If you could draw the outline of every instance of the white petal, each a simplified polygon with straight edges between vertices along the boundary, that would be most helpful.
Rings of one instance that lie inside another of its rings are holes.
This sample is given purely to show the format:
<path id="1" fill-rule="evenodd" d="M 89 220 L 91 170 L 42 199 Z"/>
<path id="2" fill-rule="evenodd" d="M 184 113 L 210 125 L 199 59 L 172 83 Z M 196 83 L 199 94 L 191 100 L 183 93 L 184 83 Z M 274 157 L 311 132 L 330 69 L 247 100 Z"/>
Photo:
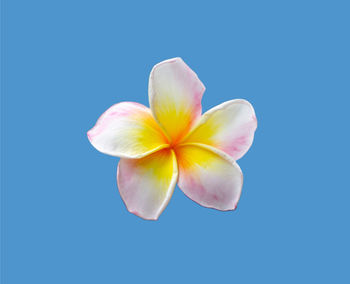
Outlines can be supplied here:
<path id="1" fill-rule="evenodd" d="M 129 102 L 122 102 L 111 107 L 99 118 L 96 124 L 88 133 L 88 137 L 92 145 L 100 152 L 114 156 L 132 158 L 140 158 L 163 148 L 167 147 L 168 141 L 152 115 L 150 109 L 140 104 Z"/>
<path id="2" fill-rule="evenodd" d="M 151 109 L 156 119 L 174 143 L 181 139 L 199 119 L 201 114 L 201 99 L 205 90 L 204 86 L 197 76 L 184 62 L 181 58 L 174 58 L 162 62 L 154 66 L 151 72 L 149 80 L 149 99 Z"/>
<path id="3" fill-rule="evenodd" d="M 228 154 L 236 160 L 242 157 L 249 149 L 253 141 L 255 131 L 257 127 L 257 122 L 254 110 L 251 104 L 245 100 L 238 99 L 236 100 L 228 101 L 213 108 L 204 114 L 198 124 L 184 140 L 182 143 L 199 143 L 211 146 L 220 149 Z"/>
<path id="4" fill-rule="evenodd" d="M 219 150 L 213 152 L 210 147 L 194 145 L 179 146 L 176 150 L 176 154 L 178 159 L 179 171 L 179 179 L 178 184 L 182 191 L 191 199 L 203 206 L 220 210 L 235 210 L 240 197 L 243 183 L 243 175 L 237 163 L 229 156 Z"/>
<path id="5" fill-rule="evenodd" d="M 117 178 L 118 182 L 118 186 L 121 196 L 129 211 L 134 214 L 145 219 L 156 220 L 168 204 L 176 184 L 178 176 L 178 172 L 175 154 L 171 149 L 165 149 L 140 159 L 121 159 L 118 168 Z"/>

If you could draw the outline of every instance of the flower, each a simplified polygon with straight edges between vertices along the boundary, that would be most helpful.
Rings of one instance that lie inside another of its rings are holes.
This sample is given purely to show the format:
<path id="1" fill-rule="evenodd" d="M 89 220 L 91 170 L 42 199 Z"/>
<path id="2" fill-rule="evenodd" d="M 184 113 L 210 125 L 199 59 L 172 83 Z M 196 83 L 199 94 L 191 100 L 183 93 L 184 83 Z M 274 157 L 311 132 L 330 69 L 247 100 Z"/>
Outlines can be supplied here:
<path id="1" fill-rule="evenodd" d="M 88 133 L 89 142 L 100 152 L 121 158 L 117 169 L 117 181 L 120 194 L 129 212 L 148 220 L 156 220 L 168 204 L 177 182 L 180 189 L 191 199 L 203 206 L 225 211 L 235 209 L 241 195 L 243 176 L 240 168 L 235 161 L 243 156 L 251 146 L 257 125 L 254 109 L 246 100 L 238 99 L 225 102 L 211 109 L 202 115 L 201 100 L 205 87 L 194 72 L 189 68 L 181 58 L 174 58 L 161 62 L 153 67 L 149 80 L 149 100 L 150 108 L 134 102 L 121 102 L 110 107 L 98 120 L 96 124 Z"/>

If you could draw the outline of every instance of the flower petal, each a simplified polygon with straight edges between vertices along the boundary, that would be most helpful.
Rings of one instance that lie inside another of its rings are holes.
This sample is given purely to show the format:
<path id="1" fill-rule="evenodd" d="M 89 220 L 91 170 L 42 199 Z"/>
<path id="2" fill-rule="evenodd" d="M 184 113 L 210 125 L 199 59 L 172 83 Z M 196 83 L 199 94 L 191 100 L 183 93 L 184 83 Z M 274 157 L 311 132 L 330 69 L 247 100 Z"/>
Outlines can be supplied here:
<path id="1" fill-rule="evenodd" d="M 130 158 L 140 158 L 158 150 L 167 147 L 167 141 L 162 131 L 153 117 L 150 109 L 140 104 L 129 102 L 122 102 L 111 107 L 99 118 L 96 124 L 88 133 L 88 137 L 92 145 L 100 152 L 114 156 Z"/>
<path id="2" fill-rule="evenodd" d="M 184 62 L 181 58 L 174 58 L 162 62 L 154 66 L 151 72 L 149 80 L 149 96 L 150 106 L 154 116 L 159 123 L 163 128 L 174 143 L 181 139 L 198 120 L 201 114 L 201 99 L 205 90 L 204 86 L 197 76 Z"/>
<path id="3" fill-rule="evenodd" d="M 184 145 L 176 148 L 176 154 L 178 159 L 179 171 L 179 179 L 178 184 L 181 190 L 191 199 L 203 206 L 220 210 L 235 210 L 240 197 L 243 181 L 243 175 L 237 163 L 229 156 L 219 150 L 215 153 L 205 146 L 191 145 Z"/>
<path id="4" fill-rule="evenodd" d="M 156 220 L 168 204 L 177 182 L 178 174 L 177 164 L 175 155 L 173 151 L 169 149 L 164 149 L 140 159 L 121 159 L 118 168 L 117 178 L 119 191 L 124 202 L 129 212 L 145 219 Z"/>
<path id="5" fill-rule="evenodd" d="M 236 160 L 242 157 L 249 149 L 253 141 L 255 131 L 257 127 L 257 122 L 254 110 L 252 106 L 248 101 L 240 99 L 228 101 L 213 108 L 204 114 L 198 124 L 185 139 L 184 143 L 200 143 L 212 146 L 225 152 Z"/>

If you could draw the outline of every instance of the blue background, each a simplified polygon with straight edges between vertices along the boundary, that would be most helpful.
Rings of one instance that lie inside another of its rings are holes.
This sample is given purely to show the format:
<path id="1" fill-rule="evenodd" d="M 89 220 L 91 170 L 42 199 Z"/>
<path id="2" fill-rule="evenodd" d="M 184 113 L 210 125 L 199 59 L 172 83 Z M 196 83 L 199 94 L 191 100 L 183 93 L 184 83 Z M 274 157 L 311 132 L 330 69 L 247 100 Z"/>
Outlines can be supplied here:
<path id="1" fill-rule="evenodd" d="M 2 1 L 2 198 L 2 283 L 232 283 L 349 283 L 349 219 L 350 215 L 349 156 L 350 61 L 349 56 L 349 5 L 344 1 L 219 1 L 209 4 L 204 1 L 62 1 Z M 179 55 L 196 72 L 207 87 L 203 100 L 204 111 L 222 102 L 235 98 L 245 98 L 254 105 L 259 121 L 253 148 L 239 162 L 245 176 L 242 198 L 236 211 L 223 213 L 201 207 L 190 200 L 177 188 L 167 208 L 157 222 L 145 221 L 127 212 L 117 190 L 115 178 L 118 159 L 98 153 L 88 142 L 86 134 L 103 111 L 116 102 L 135 101 L 148 105 L 147 89 L 149 72 L 154 64 Z"/>

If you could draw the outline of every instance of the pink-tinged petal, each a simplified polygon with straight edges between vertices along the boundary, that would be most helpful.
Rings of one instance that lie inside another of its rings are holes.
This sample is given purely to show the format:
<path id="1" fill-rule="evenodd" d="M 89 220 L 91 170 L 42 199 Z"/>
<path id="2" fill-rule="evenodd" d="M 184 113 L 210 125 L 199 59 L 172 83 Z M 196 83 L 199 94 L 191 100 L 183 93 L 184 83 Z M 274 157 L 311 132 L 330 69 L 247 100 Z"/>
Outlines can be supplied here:
<path id="1" fill-rule="evenodd" d="M 162 62 L 154 66 L 151 72 L 149 80 L 149 96 L 150 106 L 154 116 L 159 123 L 171 139 L 174 144 L 179 141 L 182 137 L 186 135 L 193 125 L 197 122 L 201 115 L 201 99 L 205 90 L 204 86 L 197 76 L 184 62 L 181 58 L 174 58 Z"/>
<path id="2" fill-rule="evenodd" d="M 179 171 L 179 179 L 178 184 L 181 190 L 191 199 L 203 206 L 220 210 L 235 210 L 240 197 L 243 183 L 243 175 L 238 165 L 231 157 L 217 149 L 213 152 L 210 146 L 206 146 L 193 144 L 180 146 L 176 149 L 176 153 L 178 161 Z"/>
<path id="3" fill-rule="evenodd" d="M 128 211 L 142 218 L 149 220 L 156 220 L 166 207 L 171 197 L 177 181 L 178 175 L 178 171 L 176 159 L 174 152 L 169 149 L 163 149 L 148 156 L 140 159 L 121 159 L 118 166 L 117 178 L 119 191 Z"/>
<path id="4" fill-rule="evenodd" d="M 107 154 L 114 156 L 130 158 L 140 158 L 156 151 L 167 147 L 167 140 L 156 121 L 155 121 L 149 108 L 137 103 L 127 102 L 123 102 L 115 105 L 108 109 L 98 120 L 96 124 L 88 133 L 89 140 L 94 147 L 101 152 Z"/>
<path id="5" fill-rule="evenodd" d="M 236 160 L 242 157 L 249 149 L 253 141 L 255 131 L 257 127 L 257 122 L 254 110 L 252 106 L 248 101 L 240 99 L 228 101 L 213 108 L 204 114 L 199 122 L 187 137 L 182 143 L 200 143 L 220 149 L 228 154 Z"/>

